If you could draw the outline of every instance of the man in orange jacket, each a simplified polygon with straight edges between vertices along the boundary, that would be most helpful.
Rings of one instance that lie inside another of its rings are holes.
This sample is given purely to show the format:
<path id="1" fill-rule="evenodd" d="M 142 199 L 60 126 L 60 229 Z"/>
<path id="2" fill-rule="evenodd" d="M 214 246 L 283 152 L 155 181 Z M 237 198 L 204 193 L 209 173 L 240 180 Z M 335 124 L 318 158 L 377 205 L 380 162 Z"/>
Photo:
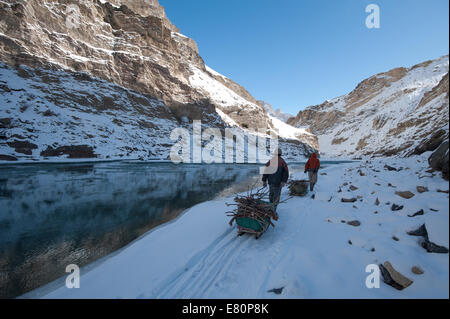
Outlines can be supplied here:
<path id="1" fill-rule="evenodd" d="M 313 191 L 314 187 L 317 182 L 317 177 L 318 171 L 320 168 L 320 162 L 318 158 L 317 157 L 316 153 L 313 153 L 309 160 L 307 162 L 305 166 L 305 170 L 304 173 L 308 172 L 310 184 L 310 190 Z"/>

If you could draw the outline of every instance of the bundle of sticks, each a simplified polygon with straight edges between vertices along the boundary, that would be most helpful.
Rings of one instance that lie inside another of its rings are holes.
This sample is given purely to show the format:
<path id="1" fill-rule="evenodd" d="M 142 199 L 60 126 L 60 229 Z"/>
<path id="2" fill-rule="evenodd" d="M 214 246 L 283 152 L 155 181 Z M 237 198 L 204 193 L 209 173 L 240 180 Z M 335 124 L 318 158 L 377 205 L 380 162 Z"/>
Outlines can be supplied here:
<path id="1" fill-rule="evenodd" d="M 308 193 L 309 181 L 307 180 L 293 180 L 289 182 L 289 187 L 290 195 L 293 196 L 304 196 Z"/>
<path id="2" fill-rule="evenodd" d="M 234 198 L 235 204 L 227 204 L 227 206 L 237 206 L 232 212 L 227 212 L 227 216 L 232 217 L 230 224 L 231 227 L 233 223 L 237 218 L 243 218 L 248 217 L 256 220 L 262 225 L 267 224 L 267 222 L 274 227 L 274 225 L 271 221 L 271 219 L 278 220 L 278 216 L 274 210 L 272 204 L 262 201 L 268 195 L 268 191 L 263 189 L 259 189 L 254 194 L 251 190 L 245 195 L 242 196 L 238 195 Z"/>

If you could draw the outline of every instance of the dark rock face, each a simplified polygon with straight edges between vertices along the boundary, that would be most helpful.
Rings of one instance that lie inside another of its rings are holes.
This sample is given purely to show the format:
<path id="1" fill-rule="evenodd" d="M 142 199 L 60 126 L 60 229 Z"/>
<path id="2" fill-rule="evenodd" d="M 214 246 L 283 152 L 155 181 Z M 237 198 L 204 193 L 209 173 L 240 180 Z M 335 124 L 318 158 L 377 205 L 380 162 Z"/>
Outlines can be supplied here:
<path id="1" fill-rule="evenodd" d="M 263 127 L 268 132 L 275 128 L 266 112 L 244 88 L 230 79 L 219 75 L 207 68 L 199 53 L 195 41 L 179 33 L 179 29 L 171 23 L 157 0 L 112 0 L 108 1 L 92 0 L 81 1 L 69 0 L 6 0 L 0 2 L 0 61 L 15 69 L 25 79 L 39 78 L 42 83 L 39 88 L 45 90 L 49 99 L 58 106 L 67 104 L 90 108 L 94 106 L 98 112 L 123 110 L 114 98 L 105 95 L 100 98 L 91 92 L 83 92 L 82 97 L 75 94 L 66 98 L 59 90 L 52 91 L 44 85 L 56 87 L 61 81 L 59 77 L 52 75 L 52 71 L 64 71 L 77 80 L 82 88 L 86 82 L 92 83 L 102 80 L 121 87 L 133 101 L 130 101 L 140 115 L 145 112 L 145 116 L 173 120 L 175 125 L 185 118 L 189 121 L 200 120 L 207 125 L 223 129 L 227 126 L 220 111 L 237 123 L 239 127 L 251 132 Z M 316 136 L 309 135 L 283 141 L 302 155 L 313 152 L 318 148 Z M 221 101 L 222 96 L 214 96 L 207 84 L 195 85 L 194 80 L 199 75 L 206 81 L 216 81 L 238 97 L 225 105 Z M 146 99 L 162 101 L 165 115 L 151 113 L 156 109 L 147 105 Z M 58 110 L 40 110 L 42 115 L 52 119 L 59 127 Z M 1 83 L 0 93 L 13 94 L 22 89 Z M 10 129 L 18 119 L 1 118 L 0 129 Z M 35 101 L 31 96 L 20 107 L 22 113 L 32 108 Z M 82 141 L 70 141 L 75 145 L 86 143 Z M 24 155 L 30 154 L 30 148 L 25 148 Z M 138 94 L 128 94 L 128 90 Z M 1 131 L 0 136 L 5 136 Z"/>
<path id="2" fill-rule="evenodd" d="M 22 64 L 34 67 L 53 68 L 62 66 L 75 72 L 85 72 L 99 78 L 139 92 L 161 100 L 170 108 L 175 110 L 181 105 L 195 106 L 194 113 L 210 113 L 210 107 L 203 102 L 208 96 L 203 92 L 189 84 L 193 66 L 207 73 L 203 60 L 200 56 L 195 41 L 180 34 L 178 29 L 168 20 L 163 9 L 156 0 L 114 0 L 104 3 L 97 0 L 80 2 L 67 0 L 51 1 L 32 0 L 26 1 L 9 0 L 0 4 L 0 32 L 6 35 L 0 35 L 0 60 L 13 66 Z M 238 117 L 232 112 L 225 112 L 239 124 L 246 122 L 253 126 L 270 128 L 263 107 L 258 110 L 257 114 L 248 114 L 245 108 L 238 106 L 240 110 Z M 231 90 L 251 103 L 256 103 L 255 99 L 241 86 L 229 79 L 215 77 Z M 71 17 L 68 9 L 72 4 L 79 8 L 74 23 L 66 23 Z M 47 19 L 36 19 L 43 16 Z"/>
<path id="3" fill-rule="evenodd" d="M 440 171 L 442 172 L 442 176 L 445 180 L 449 180 L 449 142 L 448 140 L 443 142 L 429 158 L 428 161 L 431 167 L 435 170 Z"/>
<path id="4" fill-rule="evenodd" d="M 8 155 L 0 154 L 0 160 L 3 161 L 17 161 L 18 159 L 16 157 Z"/>
<path id="5" fill-rule="evenodd" d="M 36 149 L 39 147 L 35 144 L 31 143 L 27 141 L 15 141 L 11 142 L 7 142 L 7 145 L 15 149 L 16 152 L 19 153 L 27 155 L 32 155 L 32 150 Z"/>
<path id="6" fill-rule="evenodd" d="M 48 157 L 57 157 L 65 155 L 68 155 L 68 158 L 73 159 L 91 158 L 95 158 L 98 156 L 94 152 L 91 146 L 84 145 L 76 145 L 74 146 L 62 146 L 55 149 L 49 146 L 47 149 L 41 152 L 41 156 Z"/>
<path id="7" fill-rule="evenodd" d="M 419 155 L 425 152 L 430 151 L 435 151 L 442 143 L 445 139 L 448 139 L 448 134 L 449 133 L 444 130 L 439 130 L 433 134 L 430 138 L 425 140 L 419 145 L 415 148 L 413 153 L 411 154 L 418 155 Z"/>

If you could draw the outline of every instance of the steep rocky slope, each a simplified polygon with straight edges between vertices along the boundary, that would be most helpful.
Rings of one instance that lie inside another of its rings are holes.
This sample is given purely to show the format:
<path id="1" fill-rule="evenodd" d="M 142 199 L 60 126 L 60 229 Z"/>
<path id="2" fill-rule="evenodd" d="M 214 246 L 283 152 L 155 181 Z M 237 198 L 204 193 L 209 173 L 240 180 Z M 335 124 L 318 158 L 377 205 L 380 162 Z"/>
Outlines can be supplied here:
<path id="1" fill-rule="evenodd" d="M 57 154 L 68 154 L 72 147 L 81 157 L 122 158 L 167 159 L 171 144 L 168 134 L 173 128 L 181 126 L 188 128 L 192 120 L 201 120 L 206 127 L 216 127 L 220 129 L 231 126 L 250 132 L 260 129 L 279 132 L 288 154 L 294 157 L 302 157 L 312 152 L 317 145 L 317 138 L 304 130 L 281 125 L 289 131 L 283 131 L 243 87 L 207 67 L 199 54 L 195 41 L 183 35 L 169 20 L 157 0 L 85 0 L 81 1 L 59 0 L 0 0 L 0 62 L 4 62 L 1 67 L 0 81 L 0 120 L 0 153 L 3 159 L 19 158 L 23 160 L 36 159 Z M 79 112 L 89 114 L 91 119 L 80 116 Z M 108 145 L 107 152 L 100 144 Z"/>
<path id="2" fill-rule="evenodd" d="M 369 156 L 385 156 L 418 154 L 436 149 L 442 141 L 448 138 L 449 124 L 449 55 L 431 61 L 427 61 L 409 68 L 398 68 L 371 77 L 363 81 L 349 94 L 327 101 L 320 105 L 309 107 L 302 111 L 294 118 L 289 119 L 288 123 L 297 127 L 308 129 L 313 133 L 319 135 L 320 149 L 322 154 L 333 156 L 348 156 L 352 157 Z"/>

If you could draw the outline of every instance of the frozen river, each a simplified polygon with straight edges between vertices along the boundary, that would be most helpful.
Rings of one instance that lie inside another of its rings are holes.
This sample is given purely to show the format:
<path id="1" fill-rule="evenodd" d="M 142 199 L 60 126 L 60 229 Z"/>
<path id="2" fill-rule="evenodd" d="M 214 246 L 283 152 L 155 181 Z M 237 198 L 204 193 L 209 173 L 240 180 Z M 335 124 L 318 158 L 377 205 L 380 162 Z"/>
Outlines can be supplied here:
<path id="1" fill-rule="evenodd" d="M 246 164 L 180 165 L 169 163 L 110 162 L 104 163 L 0 165 L 0 297 L 7 298 L 15 297 L 51 281 L 65 274 L 65 267 L 70 264 L 86 265 L 119 249 L 150 230 L 175 218 L 187 209 L 199 203 L 246 190 L 259 179 L 259 166 Z M 303 170 L 303 163 L 289 164 L 292 172 Z"/>

